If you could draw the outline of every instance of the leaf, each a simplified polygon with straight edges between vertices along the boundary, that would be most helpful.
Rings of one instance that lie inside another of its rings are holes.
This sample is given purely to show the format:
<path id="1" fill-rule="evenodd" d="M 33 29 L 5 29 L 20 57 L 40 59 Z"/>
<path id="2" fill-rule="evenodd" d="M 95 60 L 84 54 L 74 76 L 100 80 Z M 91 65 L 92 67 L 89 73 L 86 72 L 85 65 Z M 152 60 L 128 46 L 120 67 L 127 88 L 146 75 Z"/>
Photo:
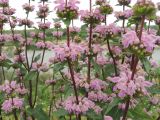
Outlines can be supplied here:
<path id="1" fill-rule="evenodd" d="M 149 88 L 150 93 L 155 94 L 160 94 L 160 86 L 158 85 L 153 85 L 153 86 Z"/>
<path id="2" fill-rule="evenodd" d="M 102 120 L 102 118 L 101 114 L 96 114 L 93 110 L 89 110 L 86 115 L 88 116 L 86 117 L 92 120 Z"/>
<path id="3" fill-rule="evenodd" d="M 42 108 L 42 105 L 37 105 L 33 111 L 33 115 L 36 119 L 37 117 L 37 120 L 49 120 L 49 118 L 47 114 L 46 114 Z"/>
<path id="4" fill-rule="evenodd" d="M 67 27 L 68 26 L 71 24 L 71 20 L 69 19 L 61 19 Z"/>
<path id="5" fill-rule="evenodd" d="M 114 99 L 114 101 L 108 104 L 106 111 L 105 110 L 104 114 L 108 114 L 115 106 L 117 106 L 120 100 L 118 99 Z"/>
<path id="6" fill-rule="evenodd" d="M 25 75 L 24 80 L 33 80 L 33 79 L 36 75 L 36 71 L 31 71 Z"/>
<path id="7" fill-rule="evenodd" d="M 67 115 L 69 113 L 64 109 L 59 109 L 53 113 L 54 116 L 58 118 L 62 117 Z"/>
<path id="8" fill-rule="evenodd" d="M 134 120 L 143 120 L 141 119 L 146 120 L 152 120 L 154 119 L 145 112 L 144 111 L 142 106 L 139 106 L 133 109 L 129 110 L 128 115 L 128 116 Z"/>
<path id="9" fill-rule="evenodd" d="M 61 71 L 64 67 L 65 63 L 65 62 L 61 63 L 58 63 L 53 66 L 53 69 L 54 73 Z"/>
<path id="10" fill-rule="evenodd" d="M 37 62 L 41 57 L 41 53 L 40 53 L 34 58 L 34 62 Z"/>
<path id="11" fill-rule="evenodd" d="M 145 58 L 141 60 L 143 64 L 144 68 L 147 73 L 149 73 L 151 68 L 151 65 L 148 59 Z"/>
<path id="12" fill-rule="evenodd" d="M 112 111 L 109 111 L 107 115 L 112 116 L 113 120 L 120 120 L 120 119 L 123 114 L 123 112 L 117 107 L 119 106 L 115 106 L 115 107 L 110 110 Z"/>

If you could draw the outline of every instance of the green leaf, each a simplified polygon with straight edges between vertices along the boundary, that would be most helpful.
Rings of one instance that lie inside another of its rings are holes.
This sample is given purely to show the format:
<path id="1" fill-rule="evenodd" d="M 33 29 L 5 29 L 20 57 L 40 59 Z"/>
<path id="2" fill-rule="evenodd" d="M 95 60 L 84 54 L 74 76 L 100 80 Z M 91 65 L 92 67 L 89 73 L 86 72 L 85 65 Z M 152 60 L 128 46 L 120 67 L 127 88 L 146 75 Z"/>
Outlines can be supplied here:
<path id="1" fill-rule="evenodd" d="M 24 78 L 24 80 L 33 80 L 33 79 L 36 75 L 36 71 L 30 71 L 28 74 L 27 72 Z"/>
<path id="2" fill-rule="evenodd" d="M 153 86 L 149 88 L 150 93 L 155 94 L 160 94 L 160 86 L 158 85 L 153 85 Z"/>
<path id="3" fill-rule="evenodd" d="M 147 73 L 149 73 L 151 69 L 151 65 L 148 59 L 145 58 L 141 60 L 143 64 L 144 68 Z"/>
<path id="4" fill-rule="evenodd" d="M 65 116 L 69 113 L 64 109 L 59 109 L 53 113 L 53 117 L 54 116 L 58 118 L 60 118 Z"/>
<path id="5" fill-rule="evenodd" d="M 54 73 L 61 71 L 64 67 L 65 63 L 65 62 L 61 63 L 58 63 L 53 66 L 53 69 Z"/>
<path id="6" fill-rule="evenodd" d="M 49 120 L 49 118 L 47 114 L 46 114 L 42 108 L 42 105 L 37 105 L 33 111 L 33 116 L 38 120 Z"/>
<path id="7" fill-rule="evenodd" d="M 128 115 L 128 116 L 134 120 L 152 120 L 154 119 L 145 112 L 144 111 L 142 106 L 139 106 L 133 109 L 129 110 Z"/>
<path id="8" fill-rule="evenodd" d="M 108 104 L 106 111 L 105 110 L 104 114 L 108 114 L 115 106 L 117 106 L 120 101 L 119 99 L 114 99 L 114 101 Z"/>
<path id="9" fill-rule="evenodd" d="M 101 114 L 96 114 L 93 110 L 89 110 L 86 115 L 88 116 L 86 117 L 92 120 L 102 120 L 102 118 Z"/>
<path id="10" fill-rule="evenodd" d="M 107 115 L 112 116 L 113 120 L 120 120 L 120 118 L 123 114 L 123 110 L 122 112 L 118 107 L 119 106 L 116 106 L 110 110 Z"/>
<path id="11" fill-rule="evenodd" d="M 37 62 L 41 57 L 41 53 L 39 54 L 34 58 L 34 62 Z"/>
<path id="12" fill-rule="evenodd" d="M 71 20 L 67 19 L 62 19 L 62 20 L 66 26 L 69 26 L 71 24 Z"/>

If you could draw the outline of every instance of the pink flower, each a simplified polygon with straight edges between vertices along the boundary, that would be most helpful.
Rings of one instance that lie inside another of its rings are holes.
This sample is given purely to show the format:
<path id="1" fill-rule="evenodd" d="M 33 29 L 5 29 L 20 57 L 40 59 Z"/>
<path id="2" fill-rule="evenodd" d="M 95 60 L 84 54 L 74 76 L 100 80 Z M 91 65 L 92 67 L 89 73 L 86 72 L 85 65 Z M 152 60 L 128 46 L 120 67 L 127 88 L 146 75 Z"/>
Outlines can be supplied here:
<path id="1" fill-rule="evenodd" d="M 124 48 L 128 48 L 130 46 L 134 44 L 138 44 L 140 42 L 138 37 L 137 36 L 135 31 L 131 31 L 127 32 L 125 35 L 124 33 L 122 43 L 124 47 Z"/>
<path id="2" fill-rule="evenodd" d="M 92 12 L 91 12 L 87 10 L 81 10 L 80 12 L 81 18 L 80 19 L 86 23 L 89 23 L 91 19 L 92 21 L 94 19 L 95 22 L 98 23 L 104 20 L 104 15 L 101 14 L 99 10 L 100 9 L 95 8 L 97 9 L 93 9 Z"/>
<path id="3" fill-rule="evenodd" d="M 132 73 L 132 71 L 130 71 L 129 67 L 125 69 L 123 68 L 121 72 L 120 70 L 120 75 L 118 76 L 112 77 L 108 77 L 108 81 L 109 80 L 115 84 L 113 88 L 113 92 L 114 91 L 118 93 L 118 97 L 123 98 L 127 96 L 127 95 L 131 96 L 131 97 L 137 93 L 137 92 L 142 94 L 144 95 L 148 95 L 147 87 L 148 88 L 152 86 L 152 83 L 148 81 L 145 80 L 145 76 L 143 72 L 142 74 L 141 71 L 137 71 L 133 80 L 131 79 Z"/>
<path id="4" fill-rule="evenodd" d="M 99 79 L 94 79 L 96 80 L 91 80 L 90 84 L 90 88 L 94 90 L 101 90 L 106 88 L 106 82 L 103 81 Z"/>
<path id="5" fill-rule="evenodd" d="M 155 97 L 151 97 L 150 100 L 151 104 L 156 105 L 160 102 L 160 97 L 158 96 L 153 96 Z"/>
<path id="6" fill-rule="evenodd" d="M 151 66 L 154 68 L 158 68 L 159 67 L 158 63 L 154 60 L 152 60 L 154 59 L 150 60 Z"/>
<path id="7" fill-rule="evenodd" d="M 14 59 L 14 63 L 23 62 L 25 61 L 25 55 L 21 53 L 22 54 L 16 55 L 15 55 L 13 59 Z"/>
<path id="8" fill-rule="evenodd" d="M 41 49 L 46 47 L 46 44 L 42 41 L 40 41 L 36 43 L 36 47 Z"/>
<path id="9" fill-rule="evenodd" d="M 12 81 L 10 82 L 7 80 L 6 79 L 4 84 L 0 86 L 0 90 L 8 94 L 17 93 L 23 95 L 27 93 L 27 89 L 25 89 L 25 87 L 21 84 L 17 84 L 16 81 Z"/>
<path id="10" fill-rule="evenodd" d="M 46 23 L 39 22 L 38 25 L 39 28 L 42 29 L 49 29 L 51 24 L 50 22 L 46 22 Z"/>
<path id="11" fill-rule="evenodd" d="M 118 19 L 123 19 L 121 20 L 126 19 L 127 19 L 133 15 L 133 10 L 126 10 L 122 12 L 121 11 L 119 12 L 115 12 L 115 17 Z"/>
<path id="12" fill-rule="evenodd" d="M 75 43 L 71 43 L 69 48 L 66 44 L 62 45 L 59 45 L 55 46 L 53 50 L 54 50 L 55 54 L 53 58 L 50 58 L 50 62 L 54 62 L 52 63 L 57 62 L 68 60 L 66 59 L 69 58 L 73 61 L 77 60 L 81 55 L 82 54 L 85 52 L 85 48 L 84 47 L 80 45 Z"/>
<path id="13" fill-rule="evenodd" d="M 109 26 L 103 25 L 98 25 L 94 28 L 94 32 L 98 33 L 102 36 L 111 35 L 116 35 L 121 32 L 121 31 L 120 27 L 116 26 L 113 22 L 112 24 L 107 25 Z"/>
<path id="14" fill-rule="evenodd" d="M 98 55 L 96 61 L 97 64 L 102 66 L 108 63 L 107 59 L 103 56 L 102 55 Z"/>
<path id="15" fill-rule="evenodd" d="M 57 82 L 54 80 L 46 80 L 45 83 L 47 85 L 53 85 Z"/>
<path id="16" fill-rule="evenodd" d="M 101 5 L 107 1 L 103 0 L 96 0 L 96 4 L 99 5 Z"/>
<path id="17" fill-rule="evenodd" d="M 7 59 L 7 55 L 3 53 L 0 55 L 0 62 L 2 62 L 6 60 Z"/>
<path id="18" fill-rule="evenodd" d="M 104 116 L 104 120 L 112 120 L 114 119 L 110 116 Z"/>
<path id="19" fill-rule="evenodd" d="M 3 13 L 6 15 L 11 15 L 15 14 L 16 9 L 12 8 L 4 8 Z"/>
<path id="20" fill-rule="evenodd" d="M 152 52 L 155 46 L 156 38 L 156 36 L 151 34 L 143 33 L 142 36 L 142 40 L 143 44 L 146 49 L 147 52 Z"/>
<path id="21" fill-rule="evenodd" d="M 52 33 L 54 37 L 59 37 L 57 38 L 62 37 L 63 33 L 64 32 L 58 31 L 54 31 L 56 32 L 52 32 Z"/>
<path id="22" fill-rule="evenodd" d="M 58 29 L 59 28 L 61 28 L 61 23 L 59 22 L 55 22 L 54 25 L 54 27 Z"/>
<path id="23" fill-rule="evenodd" d="M 27 11 L 27 12 L 31 12 L 34 11 L 34 7 L 35 9 L 34 5 L 31 5 L 27 3 L 26 2 L 23 6 L 22 4 L 23 9 Z"/>
<path id="24" fill-rule="evenodd" d="M 85 114 L 88 110 L 92 109 L 95 110 L 96 113 L 99 113 L 101 111 L 100 107 L 95 105 L 96 104 L 87 98 L 85 97 L 80 97 L 78 98 L 79 102 L 79 104 L 76 103 L 76 98 L 72 96 L 70 97 L 68 97 L 63 104 L 64 108 L 70 113 L 81 114 Z"/>
<path id="25" fill-rule="evenodd" d="M 158 26 L 160 23 L 160 16 L 157 16 L 156 20 L 155 21 L 155 22 Z"/>
<path id="26" fill-rule="evenodd" d="M 0 0 L 0 5 L 4 6 L 8 6 L 9 2 L 9 0 Z"/>
<path id="27" fill-rule="evenodd" d="M 19 22 L 19 26 L 25 25 L 29 27 L 29 28 L 32 27 L 33 23 L 34 24 L 31 20 L 27 19 L 20 19 L 18 20 Z"/>
<path id="28" fill-rule="evenodd" d="M 69 31 L 71 34 L 75 34 L 80 32 L 80 28 L 73 26 L 75 27 L 71 27 L 70 26 Z"/>
<path id="29" fill-rule="evenodd" d="M 5 100 L 2 105 L 2 110 L 6 111 L 4 112 L 7 113 L 8 113 L 12 111 L 12 100 Z"/>
<path id="30" fill-rule="evenodd" d="M 23 99 L 19 98 L 11 98 L 9 99 L 4 101 L 2 105 L 2 110 L 6 111 L 4 112 L 7 113 L 12 112 L 12 110 L 17 109 L 22 109 L 23 105 Z"/>
<path id="31" fill-rule="evenodd" d="M 44 72 L 48 71 L 49 67 L 47 63 L 44 63 L 42 64 L 34 62 L 32 65 L 32 71 L 40 71 Z"/>
<path id="32" fill-rule="evenodd" d="M 78 10 L 79 8 L 78 9 L 77 4 L 81 3 L 77 0 L 69 0 L 67 4 L 66 4 L 64 0 L 55 0 L 55 4 L 57 4 L 57 6 L 55 8 L 56 10 L 61 11 L 65 10 L 66 7 L 72 9 L 73 10 Z M 66 6 L 66 5 L 67 5 L 68 6 Z"/>

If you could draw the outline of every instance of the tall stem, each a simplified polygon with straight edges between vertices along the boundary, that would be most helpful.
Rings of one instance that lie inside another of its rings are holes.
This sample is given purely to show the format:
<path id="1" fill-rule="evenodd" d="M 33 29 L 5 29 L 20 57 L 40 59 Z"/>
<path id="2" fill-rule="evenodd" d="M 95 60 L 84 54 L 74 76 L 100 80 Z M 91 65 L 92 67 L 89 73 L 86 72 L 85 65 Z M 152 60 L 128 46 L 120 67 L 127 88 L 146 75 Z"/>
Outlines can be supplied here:
<path id="1" fill-rule="evenodd" d="M 124 18 L 122 23 L 123 33 L 125 33 L 125 20 Z M 125 5 L 123 5 L 123 13 L 125 10 Z"/>
<path id="2" fill-rule="evenodd" d="M 133 65 L 131 79 L 132 81 L 134 78 L 134 76 L 136 72 L 136 70 L 138 63 L 139 60 L 138 57 L 135 57 L 132 61 L 131 65 Z M 131 98 L 127 99 L 125 108 L 122 120 L 126 120 L 127 115 L 129 108 L 130 99 Z M 141 43 L 141 41 L 143 30 L 145 18 L 145 16 L 142 16 L 141 25 L 139 36 L 138 36 L 140 41 Z"/>
<path id="3" fill-rule="evenodd" d="M 67 26 L 67 45 L 69 48 L 70 44 L 70 37 L 69 26 Z"/>
<path id="4" fill-rule="evenodd" d="M 114 67 L 115 75 L 118 76 L 117 67 L 116 60 L 112 52 L 110 45 L 109 39 L 107 39 L 107 44 L 109 52 L 113 61 Z"/>
<path id="5" fill-rule="evenodd" d="M 13 110 L 13 113 L 15 120 L 18 120 L 18 117 L 16 113 L 16 110 Z"/>
<path id="6" fill-rule="evenodd" d="M 148 35 L 150 31 L 150 26 L 151 20 L 149 20 L 148 27 Z"/>
<path id="7" fill-rule="evenodd" d="M 28 52 L 28 45 L 26 44 L 28 44 L 27 31 L 27 25 L 24 26 L 24 30 L 25 42 L 25 53 L 27 65 L 28 70 L 29 69 L 29 65 Z M 29 14 L 29 12 L 25 13 L 27 14 L 26 19 L 27 20 L 28 20 Z M 30 0 L 29 0 L 29 4 L 30 4 Z"/>
<path id="8" fill-rule="evenodd" d="M 92 39 L 93 25 L 91 20 L 89 32 L 89 45 L 88 43 L 89 53 L 91 51 Z M 87 79 L 88 83 L 90 83 L 91 75 L 90 76 L 91 72 L 91 57 L 92 56 L 88 55 L 88 68 Z M 92 0 L 90 0 L 90 14 L 92 11 Z"/>

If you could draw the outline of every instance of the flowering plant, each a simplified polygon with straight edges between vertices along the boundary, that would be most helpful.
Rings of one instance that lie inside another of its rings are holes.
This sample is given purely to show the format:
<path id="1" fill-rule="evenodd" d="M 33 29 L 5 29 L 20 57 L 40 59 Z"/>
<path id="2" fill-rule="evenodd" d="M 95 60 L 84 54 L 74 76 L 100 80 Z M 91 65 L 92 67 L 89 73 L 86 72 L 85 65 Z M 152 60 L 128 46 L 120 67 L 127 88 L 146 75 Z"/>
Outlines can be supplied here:
<path id="1" fill-rule="evenodd" d="M 26 17 L 16 16 L 16 9 L 11 7 L 8 0 L 0 0 L 0 120 L 6 120 L 10 119 L 21 120 L 19 119 L 28 120 L 130 120 L 160 120 L 160 72 L 159 57 L 157 51 L 159 52 L 160 38 L 160 17 L 155 15 L 157 10 L 154 1 L 148 0 L 137 0 L 135 5 L 130 4 L 132 0 L 118 0 L 120 6 L 116 7 L 123 7 L 123 11 L 114 11 L 114 7 L 107 0 L 96 0 L 94 4 L 92 0 L 89 0 L 89 9 L 83 10 L 79 7 L 81 0 L 55 0 L 53 4 L 46 0 L 42 0 L 39 2 L 28 0 L 28 2 L 22 5 Z M 33 21 L 30 16 L 31 12 L 36 12 L 36 17 L 38 21 Z M 79 27 L 74 23 L 76 19 L 84 24 Z M 49 18 L 51 14 L 52 17 L 55 12 L 58 18 L 51 20 Z M 116 21 L 112 21 L 108 15 L 115 16 Z M 23 30 L 16 30 L 18 26 Z M 154 19 L 155 25 L 151 26 Z M 7 25 L 9 28 L 8 32 L 6 29 Z M 52 7 L 54 3 L 55 8 Z"/>

